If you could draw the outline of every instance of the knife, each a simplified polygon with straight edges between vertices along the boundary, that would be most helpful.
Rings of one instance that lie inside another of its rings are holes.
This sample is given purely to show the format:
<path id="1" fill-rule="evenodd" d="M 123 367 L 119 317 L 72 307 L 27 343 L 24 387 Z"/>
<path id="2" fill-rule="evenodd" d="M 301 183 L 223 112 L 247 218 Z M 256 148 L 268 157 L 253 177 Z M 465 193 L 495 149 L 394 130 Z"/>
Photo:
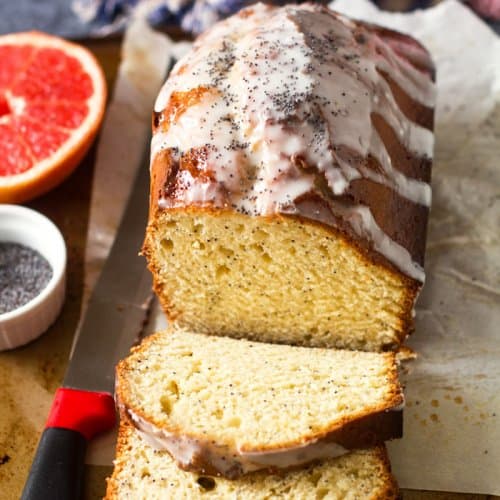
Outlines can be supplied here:
<path id="1" fill-rule="evenodd" d="M 88 441 L 98 434 L 112 429 L 116 422 L 116 413 L 113 395 L 114 389 L 114 372 L 116 363 L 128 354 L 131 346 L 139 337 L 144 325 L 152 296 L 152 279 L 143 259 L 138 254 L 142 244 L 147 219 L 149 188 L 149 154 L 145 154 L 130 195 L 114 242 L 89 301 L 87 310 L 76 333 L 76 338 L 62 386 L 57 391 L 22 494 L 22 500 L 75 500 L 81 497 L 86 448 Z"/>

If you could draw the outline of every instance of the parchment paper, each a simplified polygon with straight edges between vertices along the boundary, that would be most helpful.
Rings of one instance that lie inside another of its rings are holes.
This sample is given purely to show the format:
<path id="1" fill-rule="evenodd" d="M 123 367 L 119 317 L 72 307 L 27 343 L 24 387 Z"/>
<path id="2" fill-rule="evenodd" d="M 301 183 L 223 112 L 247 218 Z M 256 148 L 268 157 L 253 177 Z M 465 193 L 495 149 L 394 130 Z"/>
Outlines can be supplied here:
<path id="1" fill-rule="evenodd" d="M 406 401 L 404 438 L 389 445 L 393 468 L 401 487 L 406 488 L 494 494 L 500 493 L 500 159 L 500 41 L 488 27 L 459 2 L 448 0 L 430 10 L 408 14 L 381 13 L 366 0 L 336 0 L 335 7 L 343 12 L 407 32 L 419 39 L 429 48 L 437 64 L 438 76 L 438 103 L 436 117 L 436 143 L 433 176 L 433 198 L 426 262 L 427 282 L 417 306 L 417 329 L 409 344 L 419 355 L 417 360 L 406 365 L 403 381 L 406 385 Z M 117 172 L 110 168 L 104 175 L 105 162 L 98 163 L 94 188 L 89 237 L 89 284 L 109 247 L 133 174 L 126 126 L 122 123 L 120 128 L 111 127 L 101 138 L 101 149 L 109 150 L 102 155 L 119 153 L 129 160 L 126 168 Z M 149 33 L 140 43 L 150 62 L 157 66 L 154 57 L 165 57 L 164 51 L 175 47 Z M 152 84 L 148 92 L 149 108 L 143 100 L 142 114 L 137 116 L 137 125 L 144 137 L 148 128 L 154 93 Z M 122 89 L 121 102 L 133 107 L 134 93 L 128 87 L 127 76 L 120 70 L 117 87 Z M 110 464 L 114 443 L 107 442 L 89 463 Z M 164 315 L 156 307 L 148 331 L 165 326 Z M 151 71 L 141 58 L 134 58 L 130 64 L 143 75 Z M 135 45 L 139 31 L 127 35 L 128 43 Z M 134 147 L 131 155 L 141 154 Z M 117 184 L 115 174 L 122 180 Z"/>
<path id="2" fill-rule="evenodd" d="M 429 48 L 437 65 L 438 102 L 436 117 L 435 161 L 432 175 L 433 199 L 425 267 L 427 280 L 417 306 L 416 332 L 408 343 L 419 355 L 402 379 L 406 384 L 406 404 L 403 439 L 390 444 L 391 462 L 401 486 L 407 488 L 500 494 L 500 41 L 492 31 L 463 5 L 454 1 L 447 1 L 430 10 L 404 15 L 381 13 L 369 2 L 362 0 L 340 0 L 334 3 L 336 10 L 412 34 Z"/>
<path id="3" fill-rule="evenodd" d="M 110 248 L 136 173 L 144 153 L 149 146 L 149 139 L 152 109 L 155 97 L 164 79 L 170 59 L 171 43 L 167 37 L 152 31 L 142 19 L 138 18 L 131 25 L 125 36 L 122 48 L 122 57 L 112 97 L 100 136 L 94 175 L 86 253 L 86 265 L 85 282 L 87 294 L 93 286 Z"/>

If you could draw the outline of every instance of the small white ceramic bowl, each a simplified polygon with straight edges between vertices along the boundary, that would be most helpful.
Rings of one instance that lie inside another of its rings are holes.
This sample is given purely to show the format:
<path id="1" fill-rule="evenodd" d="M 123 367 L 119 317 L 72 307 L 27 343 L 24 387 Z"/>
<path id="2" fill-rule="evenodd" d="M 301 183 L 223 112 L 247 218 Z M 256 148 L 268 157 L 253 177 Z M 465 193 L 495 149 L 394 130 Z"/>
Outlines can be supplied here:
<path id="1" fill-rule="evenodd" d="M 35 339 L 48 329 L 60 313 L 65 298 L 65 280 L 67 256 L 65 242 L 58 228 L 46 217 L 38 212 L 21 206 L 0 204 L 0 241 L 18 243 L 38 251 L 49 263 L 53 272 L 52 277 L 47 285 L 35 298 L 18 308 L 0 315 L 0 350 L 11 349 L 25 344 Z"/>

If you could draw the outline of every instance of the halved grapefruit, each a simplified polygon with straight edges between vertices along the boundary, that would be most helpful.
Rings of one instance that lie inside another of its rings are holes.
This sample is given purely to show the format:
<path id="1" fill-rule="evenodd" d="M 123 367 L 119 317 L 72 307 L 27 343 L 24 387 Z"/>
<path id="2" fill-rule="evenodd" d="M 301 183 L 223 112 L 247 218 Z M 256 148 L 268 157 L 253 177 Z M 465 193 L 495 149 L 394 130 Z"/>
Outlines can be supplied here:
<path id="1" fill-rule="evenodd" d="M 0 203 L 18 203 L 26 201 L 46 192 L 64 180 L 78 165 L 93 142 L 103 117 L 106 99 L 106 83 L 101 69 L 95 58 L 87 49 L 57 37 L 37 32 L 29 32 L 0 36 Z"/>

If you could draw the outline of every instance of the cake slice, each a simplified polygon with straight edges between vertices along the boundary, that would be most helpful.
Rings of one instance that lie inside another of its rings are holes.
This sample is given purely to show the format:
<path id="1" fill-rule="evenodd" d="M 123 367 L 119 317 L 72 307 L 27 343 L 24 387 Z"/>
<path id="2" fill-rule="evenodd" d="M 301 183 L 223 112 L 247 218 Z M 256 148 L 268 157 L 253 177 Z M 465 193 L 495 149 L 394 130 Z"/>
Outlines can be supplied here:
<path id="1" fill-rule="evenodd" d="M 127 419 L 123 418 L 120 426 L 114 470 L 108 481 L 105 500 L 162 500 L 166 499 L 187 500 L 206 499 L 241 500 L 267 500 L 271 499 L 307 500 L 312 498 L 330 500 L 390 500 L 398 498 L 398 489 L 392 474 L 384 446 L 364 450 L 356 451 L 335 459 L 331 459 L 285 474 L 274 474 L 256 473 L 234 480 L 186 472 L 178 468 L 167 452 L 154 449 L 145 442 Z"/>
<path id="2" fill-rule="evenodd" d="M 235 478 L 246 473 L 261 469 L 274 470 L 303 465 L 315 460 L 342 455 L 353 449 L 371 447 L 392 438 L 401 437 L 403 396 L 398 380 L 394 353 L 373 353 L 299 347 L 254 342 L 175 330 L 156 334 L 148 338 L 117 366 L 117 398 L 120 406 L 151 445 L 168 451 L 181 468 L 202 473 Z"/>
<path id="3" fill-rule="evenodd" d="M 155 290 L 170 320 L 195 331 L 276 343 L 336 347 L 374 351 L 397 349 L 413 327 L 413 305 L 424 281 L 424 253 L 431 192 L 430 183 L 433 144 L 434 68 L 427 50 L 409 36 L 341 16 L 316 2 L 280 7 L 257 4 L 214 26 L 194 43 L 193 50 L 178 62 L 156 100 L 151 155 L 151 190 L 149 223 L 143 251 L 154 277 Z"/>

